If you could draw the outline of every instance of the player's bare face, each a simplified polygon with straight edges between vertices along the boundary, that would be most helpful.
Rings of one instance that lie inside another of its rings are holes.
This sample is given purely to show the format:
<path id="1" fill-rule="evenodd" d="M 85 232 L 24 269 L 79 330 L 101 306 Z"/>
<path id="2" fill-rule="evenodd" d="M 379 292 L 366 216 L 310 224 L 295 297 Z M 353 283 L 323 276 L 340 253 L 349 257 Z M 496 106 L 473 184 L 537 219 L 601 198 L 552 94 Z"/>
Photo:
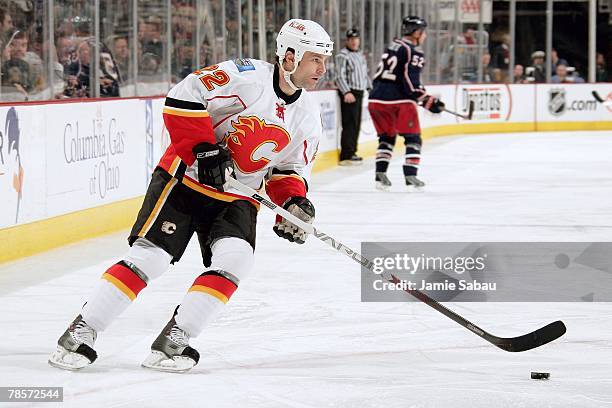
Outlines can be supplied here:
<path id="1" fill-rule="evenodd" d="M 299 88 L 303 88 L 309 90 L 314 88 L 319 80 L 322 78 L 326 71 L 325 64 L 327 56 L 310 52 L 306 52 L 300 62 L 296 71 L 291 77 L 294 84 Z"/>
<path id="2" fill-rule="evenodd" d="M 423 30 L 416 30 L 413 34 L 409 36 L 414 44 L 419 45 L 423 45 L 424 42 L 427 36 L 426 32 Z"/>

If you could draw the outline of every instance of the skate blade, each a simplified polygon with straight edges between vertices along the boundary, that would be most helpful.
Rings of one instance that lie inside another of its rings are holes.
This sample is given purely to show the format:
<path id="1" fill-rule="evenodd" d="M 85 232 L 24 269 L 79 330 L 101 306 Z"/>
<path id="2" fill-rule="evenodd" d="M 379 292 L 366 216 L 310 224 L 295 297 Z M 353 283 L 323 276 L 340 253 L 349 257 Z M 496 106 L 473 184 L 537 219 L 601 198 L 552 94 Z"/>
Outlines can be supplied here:
<path id="1" fill-rule="evenodd" d="M 419 193 L 424 192 L 424 186 L 420 186 L 408 185 L 406 186 L 407 192 Z"/>
<path id="2" fill-rule="evenodd" d="M 382 191 L 389 191 L 389 190 L 391 186 L 384 184 L 380 182 L 376 182 L 376 189 Z"/>
<path id="3" fill-rule="evenodd" d="M 175 356 L 170 359 L 164 353 L 157 351 L 151 351 L 150 355 L 145 360 L 142 364 L 142 367 L 159 371 L 166 372 L 183 373 L 194 367 L 196 363 L 193 359 L 185 356 Z"/>
<path id="4" fill-rule="evenodd" d="M 49 364 L 54 367 L 66 370 L 75 371 L 79 370 L 92 363 L 89 359 L 82 355 L 68 350 L 58 345 L 56 350 L 50 357 L 48 361 Z"/>

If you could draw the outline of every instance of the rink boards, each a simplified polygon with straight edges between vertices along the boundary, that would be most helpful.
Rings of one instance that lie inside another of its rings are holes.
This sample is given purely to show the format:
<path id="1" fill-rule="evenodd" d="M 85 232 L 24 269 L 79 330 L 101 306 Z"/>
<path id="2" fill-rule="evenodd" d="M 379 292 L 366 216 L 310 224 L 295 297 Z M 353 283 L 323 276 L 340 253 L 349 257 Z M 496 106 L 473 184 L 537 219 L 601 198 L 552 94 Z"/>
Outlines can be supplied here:
<path id="1" fill-rule="evenodd" d="M 130 226 L 147 186 L 150 174 L 169 141 L 161 115 L 162 97 L 4 105 L 0 107 L 0 252 L 0 262 L 27 256 L 48 249 Z M 473 101 L 476 107 L 473 120 L 468 122 L 448 114 L 434 115 L 419 109 L 424 138 L 445 135 L 502 132 L 573 130 L 612 130 L 612 109 L 597 102 L 591 94 L 595 89 L 602 97 L 612 100 L 612 84 L 515 85 L 495 84 L 460 84 L 428 87 L 428 92 L 441 98 L 449 109 L 465 114 L 469 102 Z M 340 124 L 338 100 L 336 91 L 319 91 L 314 93 L 320 102 L 324 132 L 314 171 L 336 166 Z M 360 154 L 367 156 L 373 154 L 376 144 L 376 135 L 364 103 L 362 134 L 360 138 Z"/>

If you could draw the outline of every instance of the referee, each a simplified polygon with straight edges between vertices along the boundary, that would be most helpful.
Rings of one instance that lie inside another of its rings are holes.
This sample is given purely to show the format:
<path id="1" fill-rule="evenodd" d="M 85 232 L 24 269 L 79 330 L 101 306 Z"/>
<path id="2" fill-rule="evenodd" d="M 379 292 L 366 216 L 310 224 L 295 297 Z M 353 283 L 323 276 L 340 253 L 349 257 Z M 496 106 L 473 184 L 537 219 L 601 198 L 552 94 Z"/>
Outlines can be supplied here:
<path id="1" fill-rule="evenodd" d="M 340 165 L 350 165 L 361 164 L 363 159 L 356 154 L 361 122 L 361 114 L 364 91 L 372 89 L 372 84 L 368 74 L 366 61 L 360 49 L 360 32 L 353 27 L 346 32 L 346 47 L 340 50 L 336 57 L 337 76 L 336 81 L 341 102 L 342 127 L 341 140 Z"/>

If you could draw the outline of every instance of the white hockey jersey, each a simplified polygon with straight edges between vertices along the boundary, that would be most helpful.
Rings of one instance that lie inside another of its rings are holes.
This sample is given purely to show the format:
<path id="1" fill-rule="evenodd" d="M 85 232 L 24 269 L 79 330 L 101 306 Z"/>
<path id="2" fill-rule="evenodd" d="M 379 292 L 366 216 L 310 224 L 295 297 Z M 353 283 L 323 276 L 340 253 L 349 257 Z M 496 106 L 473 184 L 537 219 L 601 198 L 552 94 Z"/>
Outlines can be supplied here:
<path id="1" fill-rule="evenodd" d="M 164 121 L 172 142 L 158 164 L 187 186 L 204 194 L 226 201 L 244 198 L 236 191 L 221 192 L 197 182 L 197 164 L 192 152 L 193 146 L 203 142 L 226 144 L 234 162 L 238 181 L 259 190 L 267 179 L 266 190 L 272 199 L 280 205 L 286 198 L 296 195 L 305 195 L 311 167 L 322 132 L 319 104 L 306 90 L 299 91 L 291 96 L 284 95 L 278 86 L 278 67 L 263 61 L 247 59 L 235 59 L 195 71 L 171 89 L 166 99 L 164 110 Z"/>

